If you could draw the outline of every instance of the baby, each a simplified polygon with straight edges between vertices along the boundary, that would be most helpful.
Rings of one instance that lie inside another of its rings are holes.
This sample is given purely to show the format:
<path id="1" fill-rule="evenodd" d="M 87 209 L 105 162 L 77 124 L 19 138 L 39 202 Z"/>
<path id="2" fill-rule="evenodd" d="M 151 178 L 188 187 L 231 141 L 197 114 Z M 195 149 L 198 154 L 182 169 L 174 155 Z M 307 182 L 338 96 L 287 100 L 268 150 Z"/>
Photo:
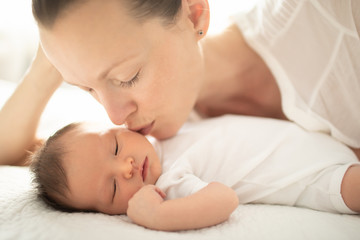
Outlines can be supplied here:
<path id="1" fill-rule="evenodd" d="M 165 230 L 181 230 L 205 227 L 220 223 L 226 220 L 239 204 L 253 203 L 276 204 L 305 207 L 323 211 L 352 214 L 360 211 L 360 167 L 356 157 L 350 149 L 325 134 L 307 132 L 292 123 L 278 120 L 230 115 L 191 123 L 187 123 L 175 137 L 159 142 L 123 128 L 102 129 L 88 123 L 71 124 L 60 130 L 48 139 L 42 148 L 34 155 L 31 167 L 34 172 L 40 196 L 49 204 L 58 209 L 68 211 L 95 211 L 111 214 L 127 214 L 135 223 L 152 229 Z"/>

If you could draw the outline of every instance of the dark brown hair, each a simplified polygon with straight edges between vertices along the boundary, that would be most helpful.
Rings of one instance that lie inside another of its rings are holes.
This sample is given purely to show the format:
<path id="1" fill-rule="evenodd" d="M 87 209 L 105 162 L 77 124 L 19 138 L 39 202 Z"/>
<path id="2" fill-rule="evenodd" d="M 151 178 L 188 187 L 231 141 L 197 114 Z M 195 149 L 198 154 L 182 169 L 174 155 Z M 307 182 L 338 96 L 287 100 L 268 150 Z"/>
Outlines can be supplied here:
<path id="1" fill-rule="evenodd" d="M 69 212 L 79 211 L 66 204 L 66 194 L 69 190 L 66 173 L 62 164 L 62 160 L 66 152 L 64 144 L 61 140 L 62 136 L 80 125 L 79 123 L 72 123 L 59 130 L 47 140 L 41 148 L 40 148 L 32 155 L 30 168 L 34 174 L 33 181 L 38 192 L 38 197 L 50 206 L 58 210 Z"/>
<path id="2" fill-rule="evenodd" d="M 181 0 L 117 0 L 123 3 L 124 5 L 137 19 L 144 20 L 154 17 L 159 17 L 163 19 L 166 24 L 173 23 L 176 19 L 178 13 L 181 8 Z M 51 28 L 55 22 L 60 16 L 76 4 L 85 3 L 92 0 L 32 0 L 32 9 L 35 20 L 44 27 Z"/>

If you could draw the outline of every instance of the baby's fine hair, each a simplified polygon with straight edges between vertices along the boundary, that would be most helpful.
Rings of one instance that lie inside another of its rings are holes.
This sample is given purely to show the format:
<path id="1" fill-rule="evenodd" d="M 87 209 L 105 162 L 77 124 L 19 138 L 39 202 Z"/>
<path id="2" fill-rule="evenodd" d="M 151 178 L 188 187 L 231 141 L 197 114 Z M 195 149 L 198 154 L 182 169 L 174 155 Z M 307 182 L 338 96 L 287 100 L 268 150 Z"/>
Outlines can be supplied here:
<path id="1" fill-rule="evenodd" d="M 164 23 L 169 24 L 174 23 L 176 19 L 177 14 L 181 8 L 181 0 L 117 0 L 137 19 L 143 21 L 149 19 L 153 17 L 159 17 L 164 20 Z M 51 28 L 54 24 L 56 20 L 69 10 L 71 7 L 75 7 L 90 1 L 92 0 L 32 0 L 32 7 L 33 15 L 36 21 L 43 26 L 47 28 Z"/>
<path id="2" fill-rule="evenodd" d="M 81 123 L 72 123 L 60 129 L 53 135 L 49 137 L 46 141 L 31 157 L 31 161 L 30 168 L 34 175 L 33 182 L 35 185 L 38 193 L 38 197 L 50 206 L 58 210 L 69 212 L 79 211 L 66 204 L 66 194 L 69 190 L 66 173 L 62 164 L 62 160 L 66 152 L 64 143 L 60 138 L 70 131 L 78 127 Z"/>

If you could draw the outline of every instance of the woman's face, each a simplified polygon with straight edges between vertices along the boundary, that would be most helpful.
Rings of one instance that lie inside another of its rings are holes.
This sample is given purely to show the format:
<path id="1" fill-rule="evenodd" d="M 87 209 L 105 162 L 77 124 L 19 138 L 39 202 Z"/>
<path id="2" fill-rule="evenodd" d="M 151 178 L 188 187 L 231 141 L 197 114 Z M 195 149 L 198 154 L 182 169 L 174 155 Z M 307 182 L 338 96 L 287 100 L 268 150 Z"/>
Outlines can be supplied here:
<path id="1" fill-rule="evenodd" d="M 195 103 L 202 81 L 202 73 L 203 69 L 201 53 L 198 44 L 199 37 L 189 16 L 185 0 L 178 20 L 175 25 L 166 26 L 156 17 L 142 23 L 131 16 L 117 0 L 91 1 L 75 7 L 59 18 L 50 30 L 40 29 L 40 36 L 44 50 L 48 58 L 59 71 L 67 82 L 90 92 L 105 108 L 112 122 L 118 125 L 125 123 L 129 129 L 145 134 L 150 134 L 159 139 L 163 139 L 173 136 L 186 120 Z"/>

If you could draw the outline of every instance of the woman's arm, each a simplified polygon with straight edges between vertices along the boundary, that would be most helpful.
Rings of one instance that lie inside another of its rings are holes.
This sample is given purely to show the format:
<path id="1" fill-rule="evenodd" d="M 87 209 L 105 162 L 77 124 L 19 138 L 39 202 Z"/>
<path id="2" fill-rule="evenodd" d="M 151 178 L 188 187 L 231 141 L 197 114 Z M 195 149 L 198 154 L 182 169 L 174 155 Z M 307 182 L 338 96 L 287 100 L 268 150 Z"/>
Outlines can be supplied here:
<path id="1" fill-rule="evenodd" d="M 0 165 L 23 165 L 26 157 L 27 151 L 30 151 L 38 141 L 36 138 L 36 130 L 42 113 L 47 103 L 54 92 L 62 82 L 62 78 L 60 74 L 48 61 L 40 46 L 33 62 L 22 81 L 0 111 Z"/>
<path id="2" fill-rule="evenodd" d="M 235 192 L 230 188 L 220 183 L 214 182 L 209 184 L 204 188 L 188 197 L 164 201 L 158 192 L 160 191 L 155 186 L 147 185 L 138 191 L 129 202 L 127 214 L 135 223 L 151 229 L 160 230 L 171 231 L 193 229 L 208 227 L 226 221 L 239 204 L 238 198 Z"/>

